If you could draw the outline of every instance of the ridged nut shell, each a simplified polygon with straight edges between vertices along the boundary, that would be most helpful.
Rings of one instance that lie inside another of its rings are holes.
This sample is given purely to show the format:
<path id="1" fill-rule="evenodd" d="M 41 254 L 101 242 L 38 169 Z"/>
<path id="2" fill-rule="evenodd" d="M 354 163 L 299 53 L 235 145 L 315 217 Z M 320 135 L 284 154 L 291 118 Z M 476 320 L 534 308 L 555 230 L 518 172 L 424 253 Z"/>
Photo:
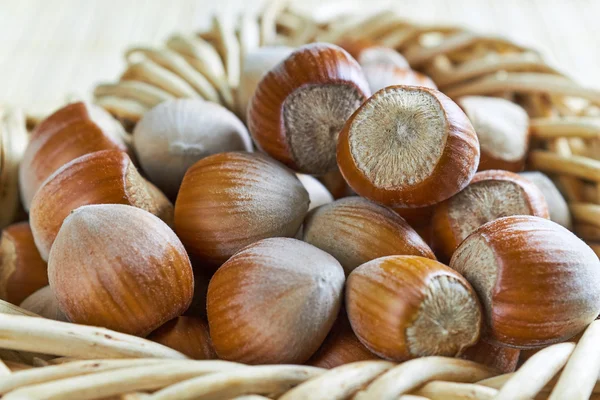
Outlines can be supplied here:
<path id="1" fill-rule="evenodd" d="M 581 331 L 597 317 L 600 309 L 600 261 L 590 247 L 565 228 L 549 220 L 532 216 L 508 216 L 485 224 L 467 238 L 458 248 L 449 265 L 463 275 L 472 284 L 483 304 L 485 315 L 485 337 L 490 343 L 524 349 L 549 345 L 567 340 Z"/>
<path id="2" fill-rule="evenodd" d="M 336 319 L 341 305 L 344 280 L 343 269 L 333 257 L 313 246 L 295 239 L 285 238 L 269 238 L 250 245 L 232 257 L 216 272 L 209 285 L 207 301 L 208 318 L 211 336 L 216 352 L 222 359 L 252 364 L 303 363 L 319 348 Z"/>
<path id="3" fill-rule="evenodd" d="M 126 153 L 116 150 L 106 150 L 82 156 L 64 165 L 48 178 L 37 192 L 31 203 L 30 222 L 36 244 L 43 259 L 47 259 L 49 252 L 63 222 L 70 212 L 81 206 L 95 204 L 125 204 L 141 208 L 164 219 L 168 224 L 172 224 L 173 205 L 156 189 L 150 186 L 141 176 Z"/>
<path id="4" fill-rule="evenodd" d="M 351 325 L 358 338 L 370 351 L 383 358 L 399 361 L 426 356 L 456 356 L 478 341 L 483 317 L 480 304 L 470 284 L 460 274 L 439 262 L 426 258 L 414 256 L 389 256 L 374 260 L 360 266 L 351 273 L 347 281 L 346 290 L 346 307 Z"/>
<path id="5" fill-rule="evenodd" d="M 335 45 L 320 43 L 313 43 L 298 48 L 288 57 L 264 75 L 258 85 L 248 108 L 247 119 L 249 129 L 258 147 L 280 162 L 301 173 L 320 175 L 336 169 L 336 145 L 338 135 L 346 120 L 366 99 L 370 93 L 368 86 L 359 64 L 346 51 Z"/>
<path id="6" fill-rule="evenodd" d="M 499 218 L 512 215 L 531 215 L 545 218 L 549 217 L 547 205 L 543 194 L 535 185 L 526 179 L 512 172 L 497 170 L 489 170 L 476 173 L 470 184 L 462 191 L 451 198 L 435 206 L 432 222 L 433 236 L 433 248 L 442 261 L 448 262 L 456 249 L 464 239 L 478 228 L 486 223 Z"/>
<path id="7" fill-rule="evenodd" d="M 338 165 L 343 176 L 352 189 L 360 195 L 376 202 L 390 206 L 411 208 L 428 206 L 442 201 L 461 191 L 470 181 L 476 171 L 479 160 L 479 144 L 474 129 L 463 111 L 449 98 L 435 89 L 413 86 L 392 86 L 380 90 L 368 99 L 347 121 L 339 137 L 337 152 Z"/>
<path id="8" fill-rule="evenodd" d="M 433 252 L 414 229 L 410 227 L 405 220 L 388 208 L 359 197 L 347 197 L 317 208 L 307 215 L 303 227 L 303 240 L 334 256 L 342 265 L 347 275 L 360 265 L 377 258 L 392 255 L 413 255 L 435 259 Z"/>
<path id="9" fill-rule="evenodd" d="M 182 314 L 189 306 L 192 300 L 194 283 L 191 265 L 185 249 L 173 231 L 157 217 L 139 208 L 117 204 L 104 204 L 79 207 L 65 219 L 49 255 L 48 272 L 50 285 L 57 298 L 60 308 L 72 322 L 88 325 L 99 326 L 134 335 L 145 336 L 168 321 Z"/>
<path id="10" fill-rule="evenodd" d="M 115 120 L 103 109 L 95 105 L 80 102 L 70 104 L 60 109 L 40 123 L 32 133 L 31 138 L 19 167 L 19 180 L 21 197 L 24 207 L 28 210 L 33 197 L 38 189 L 48 177 L 63 165 L 74 159 L 86 154 L 102 150 L 115 149 L 127 152 L 126 134 L 120 124 Z"/>
<path id="11" fill-rule="evenodd" d="M 23 222 L 8 226 L 2 232 L 0 239 L 0 298 L 13 304 L 18 305 L 30 295 L 48 284 L 47 264 L 41 257 L 36 247 L 29 223 Z"/>
<path id="12" fill-rule="evenodd" d="M 293 237 L 297 232 L 308 209 L 309 199 L 308 194 L 295 174 L 280 164 L 261 154 L 255 153 L 231 152 L 218 154 L 203 159 L 192 166 L 185 175 L 175 206 L 175 230 L 190 253 L 206 266 L 217 267 L 242 248 L 261 239 L 272 237 Z"/>
<path id="13" fill-rule="evenodd" d="M 201 317 L 180 316 L 166 323 L 150 334 L 148 339 L 164 345 L 180 352 L 193 359 L 200 360 L 216 359 L 217 357 L 212 345 L 209 333 L 208 323 Z"/>

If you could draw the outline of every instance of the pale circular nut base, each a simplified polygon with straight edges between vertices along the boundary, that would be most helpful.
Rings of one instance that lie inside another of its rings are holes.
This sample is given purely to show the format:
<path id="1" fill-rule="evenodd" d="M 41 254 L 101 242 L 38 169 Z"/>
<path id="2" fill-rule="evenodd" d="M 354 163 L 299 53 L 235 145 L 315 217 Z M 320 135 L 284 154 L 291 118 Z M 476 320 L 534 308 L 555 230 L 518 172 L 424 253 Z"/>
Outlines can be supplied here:
<path id="1" fill-rule="evenodd" d="M 435 206 L 432 220 L 433 240 L 433 249 L 443 262 L 449 261 L 454 251 L 464 239 L 482 225 L 498 218 L 513 215 L 531 215 L 545 218 L 549 217 L 547 205 L 543 194 L 535 185 L 518 175 L 507 171 L 490 170 L 477 173 L 466 188 L 451 198 Z"/>
<path id="2" fill-rule="evenodd" d="M 422 87 L 393 86 L 381 90 L 368 99 L 348 120 L 339 138 L 337 156 L 339 168 L 351 188 L 362 196 L 383 204 L 398 207 L 422 207 L 445 200 L 464 188 L 475 173 L 479 159 L 479 147 L 476 135 L 468 119 L 455 103 L 439 91 Z"/>
<path id="3" fill-rule="evenodd" d="M 466 348 L 475 344 L 479 338 L 483 318 L 480 304 L 470 284 L 460 275 L 453 270 L 434 260 L 415 256 L 390 256 L 380 258 L 361 265 L 351 273 L 347 281 L 346 296 L 346 306 L 352 327 L 360 341 L 371 351 L 384 358 L 401 361 L 417 357 L 434 355 L 447 356 L 456 356 Z"/>

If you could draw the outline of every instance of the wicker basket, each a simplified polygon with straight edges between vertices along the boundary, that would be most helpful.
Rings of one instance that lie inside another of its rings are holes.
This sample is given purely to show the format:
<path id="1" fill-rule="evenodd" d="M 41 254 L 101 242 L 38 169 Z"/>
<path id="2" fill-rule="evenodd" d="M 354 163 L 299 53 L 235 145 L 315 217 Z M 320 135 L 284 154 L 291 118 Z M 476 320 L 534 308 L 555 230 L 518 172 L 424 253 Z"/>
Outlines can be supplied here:
<path id="1" fill-rule="evenodd" d="M 314 41 L 336 42 L 348 38 L 376 42 L 399 50 L 414 68 L 427 73 L 446 94 L 453 98 L 468 95 L 501 96 L 521 104 L 531 116 L 532 149 L 528 158 L 528 168 L 545 172 L 553 178 L 568 201 L 574 222 L 574 231 L 600 255 L 600 92 L 581 87 L 546 64 L 536 52 L 498 38 L 481 36 L 458 28 L 435 26 L 418 26 L 387 12 L 363 19 L 349 16 L 318 22 L 275 1 L 270 3 L 259 16 L 243 16 L 236 25 L 214 16 L 212 30 L 189 36 L 176 35 L 169 39 L 163 49 L 135 48 L 127 52 L 128 67 L 119 82 L 100 85 L 95 90 L 95 100 L 115 115 L 126 125 L 133 126 L 143 113 L 162 101 L 176 97 L 196 97 L 218 102 L 241 114 L 235 102 L 244 54 L 262 45 L 283 44 L 293 46 Z M 385 361 L 363 361 L 327 370 L 315 367 L 285 365 L 249 366 L 223 361 L 192 361 L 175 351 L 150 341 L 103 329 L 41 319 L 7 303 L 0 302 L 0 311 L 0 368 L 0 394 L 8 393 L 6 399 L 18 398 L 89 399 L 94 398 L 151 399 L 348 399 L 569 399 L 600 398 L 600 321 L 592 323 L 577 344 L 561 343 L 543 349 L 527 360 L 517 372 L 504 374 L 470 361 L 440 357 L 426 357 L 397 364 Z"/>

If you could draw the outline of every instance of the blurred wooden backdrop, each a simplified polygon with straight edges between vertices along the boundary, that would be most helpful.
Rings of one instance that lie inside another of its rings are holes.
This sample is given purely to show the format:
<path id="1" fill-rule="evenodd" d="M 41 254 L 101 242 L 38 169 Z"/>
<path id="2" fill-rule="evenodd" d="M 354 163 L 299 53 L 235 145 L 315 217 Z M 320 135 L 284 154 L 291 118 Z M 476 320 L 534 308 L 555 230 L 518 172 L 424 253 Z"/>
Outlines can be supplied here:
<path id="1" fill-rule="evenodd" d="M 0 103 L 7 103 L 23 107 L 36 114 L 43 114 L 53 109 L 67 97 L 87 98 L 96 82 L 115 80 L 123 68 L 123 51 L 130 44 L 156 44 L 175 31 L 197 30 L 207 25 L 209 15 L 215 11 L 230 15 L 242 12 L 254 12 L 261 6 L 261 0 L 0 0 Z M 502 35 L 540 50 L 552 64 L 584 84 L 600 89 L 600 0 L 300 0 L 292 0 L 299 9 L 315 12 L 340 8 L 372 12 L 388 8 L 409 19 L 430 23 L 461 24 L 476 31 Z"/>

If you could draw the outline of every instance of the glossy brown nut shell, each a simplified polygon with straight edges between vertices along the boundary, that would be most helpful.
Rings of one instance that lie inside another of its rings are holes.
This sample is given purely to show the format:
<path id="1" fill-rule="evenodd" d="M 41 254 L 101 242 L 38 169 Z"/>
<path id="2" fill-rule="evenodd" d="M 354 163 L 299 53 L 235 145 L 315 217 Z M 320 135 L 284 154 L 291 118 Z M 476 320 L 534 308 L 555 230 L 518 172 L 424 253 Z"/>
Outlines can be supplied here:
<path id="1" fill-rule="evenodd" d="M 475 174 L 479 160 L 479 144 L 474 130 L 465 114 L 451 99 L 435 89 L 410 86 L 393 86 L 381 90 L 368 99 L 349 119 L 340 134 L 337 152 L 338 165 L 346 181 L 355 192 L 376 202 L 390 206 L 411 208 L 428 206 L 442 201 L 454 195 L 464 188 Z"/>
<path id="2" fill-rule="evenodd" d="M 485 339 L 494 344 L 524 349 L 549 345 L 569 339 L 581 331 L 596 318 L 600 309 L 600 262 L 589 246 L 563 227 L 549 220 L 532 216 L 508 216 L 485 224 L 467 238 L 458 248 L 449 265 L 463 275 L 473 286 L 482 302 L 485 314 Z"/>

